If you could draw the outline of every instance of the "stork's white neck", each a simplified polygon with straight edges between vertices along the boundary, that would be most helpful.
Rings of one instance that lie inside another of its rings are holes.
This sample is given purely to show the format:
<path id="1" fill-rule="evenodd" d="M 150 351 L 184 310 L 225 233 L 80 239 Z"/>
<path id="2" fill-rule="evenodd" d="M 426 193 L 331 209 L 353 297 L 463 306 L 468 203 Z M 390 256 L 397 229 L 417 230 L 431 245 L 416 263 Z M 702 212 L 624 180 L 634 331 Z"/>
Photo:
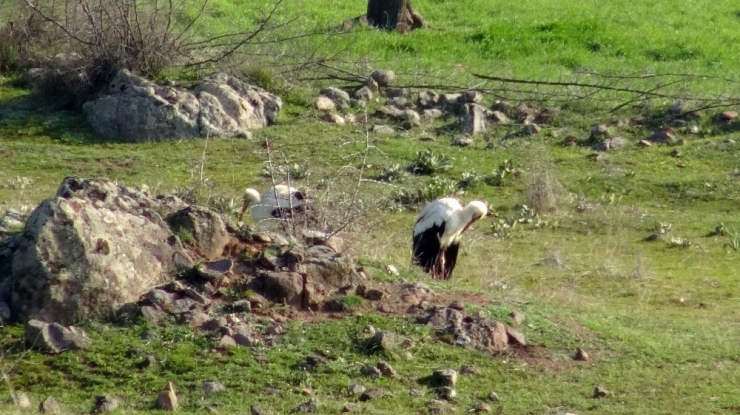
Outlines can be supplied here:
<path id="1" fill-rule="evenodd" d="M 250 188 L 245 190 L 244 198 L 248 200 L 251 204 L 255 204 L 260 202 L 261 201 L 261 197 L 258 191 L 254 189 Z"/>
<path id="2" fill-rule="evenodd" d="M 464 207 L 460 214 L 460 221 L 462 226 L 464 226 L 463 231 L 474 222 L 481 218 L 487 214 L 488 210 L 487 206 L 483 203 L 479 201 L 472 201 Z"/>

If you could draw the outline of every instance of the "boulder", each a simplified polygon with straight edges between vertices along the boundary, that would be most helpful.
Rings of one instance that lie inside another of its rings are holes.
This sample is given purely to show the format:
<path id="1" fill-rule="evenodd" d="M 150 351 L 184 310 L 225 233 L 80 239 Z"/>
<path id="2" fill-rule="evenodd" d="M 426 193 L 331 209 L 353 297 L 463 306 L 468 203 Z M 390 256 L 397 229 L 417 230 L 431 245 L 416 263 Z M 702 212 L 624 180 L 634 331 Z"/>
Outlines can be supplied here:
<path id="1" fill-rule="evenodd" d="M 83 106 L 83 111 L 93 130 L 105 139 L 116 141 L 133 142 L 167 140 L 201 137 L 248 137 L 248 130 L 273 125 L 283 104 L 280 98 L 260 88 L 247 84 L 236 78 L 223 73 L 216 73 L 205 78 L 191 90 L 159 85 L 133 74 L 126 70 L 121 70 L 109 85 L 104 96 L 87 102 Z"/>
<path id="2" fill-rule="evenodd" d="M 225 223 L 221 215 L 205 208 L 194 206 L 189 206 L 172 215 L 167 218 L 167 222 L 176 235 L 183 234 L 192 239 L 191 243 L 202 256 L 210 260 L 216 259 L 221 257 L 227 244 L 230 240 Z"/>
<path id="3" fill-rule="evenodd" d="M 164 282 L 175 273 L 192 267 L 193 260 L 174 235 L 160 214 L 178 210 L 187 205 L 175 198 L 164 202 L 140 191 L 117 185 L 107 180 L 69 177 L 64 179 L 54 198 L 43 201 L 31 214 L 22 233 L 18 237 L 12 254 L 11 277 L 11 307 L 15 317 L 23 321 L 34 319 L 69 324 L 82 320 L 110 315 L 122 305 L 134 302 L 149 289 Z"/>

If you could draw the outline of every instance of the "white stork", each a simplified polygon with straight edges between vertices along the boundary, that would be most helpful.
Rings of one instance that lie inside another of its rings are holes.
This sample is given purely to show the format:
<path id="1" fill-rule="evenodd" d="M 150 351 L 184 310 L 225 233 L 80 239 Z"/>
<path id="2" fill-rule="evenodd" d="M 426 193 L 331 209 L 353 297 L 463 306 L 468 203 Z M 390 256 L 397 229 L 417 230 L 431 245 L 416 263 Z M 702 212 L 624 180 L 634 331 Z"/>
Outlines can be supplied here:
<path id="1" fill-rule="evenodd" d="M 303 211 L 306 206 L 306 198 L 304 194 L 296 188 L 283 185 L 276 185 L 267 191 L 261 196 L 259 192 L 252 188 L 246 189 L 243 198 L 243 204 L 239 219 L 241 221 L 246 211 L 249 210 L 255 222 L 271 219 L 277 219 L 292 215 L 293 212 Z"/>
<path id="2" fill-rule="evenodd" d="M 449 279 L 456 264 L 461 237 L 464 232 L 478 219 L 489 214 L 489 210 L 486 203 L 479 201 L 472 201 L 463 208 L 458 198 L 444 197 L 429 203 L 422 210 L 413 229 L 413 240 L 412 263 L 420 266 L 435 279 Z"/>

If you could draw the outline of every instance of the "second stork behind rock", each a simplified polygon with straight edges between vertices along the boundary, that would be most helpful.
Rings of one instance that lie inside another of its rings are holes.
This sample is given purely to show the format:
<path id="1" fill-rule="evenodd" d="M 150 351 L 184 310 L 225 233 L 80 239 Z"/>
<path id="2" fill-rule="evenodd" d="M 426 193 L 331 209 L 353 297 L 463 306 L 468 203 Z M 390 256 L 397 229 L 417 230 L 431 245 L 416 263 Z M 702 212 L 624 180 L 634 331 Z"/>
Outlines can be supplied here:
<path id="1" fill-rule="evenodd" d="M 301 212 L 305 210 L 307 201 L 304 193 L 295 188 L 284 185 L 276 185 L 268 189 L 262 196 L 256 189 L 250 188 L 246 189 L 243 198 L 243 205 L 239 218 L 240 222 L 248 209 L 255 222 L 291 217 L 294 212 Z"/>

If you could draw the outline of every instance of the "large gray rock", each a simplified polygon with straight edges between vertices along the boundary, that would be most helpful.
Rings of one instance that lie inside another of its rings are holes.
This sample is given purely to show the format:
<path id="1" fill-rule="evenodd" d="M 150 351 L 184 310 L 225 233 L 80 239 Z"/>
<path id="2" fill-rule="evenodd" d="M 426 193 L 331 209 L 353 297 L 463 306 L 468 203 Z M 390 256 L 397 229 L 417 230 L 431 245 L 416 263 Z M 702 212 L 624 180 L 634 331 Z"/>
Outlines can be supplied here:
<path id="1" fill-rule="evenodd" d="M 230 239 L 225 223 L 220 214 L 204 208 L 195 206 L 189 206 L 166 218 L 170 226 L 176 233 L 178 229 L 185 233 L 192 238 L 192 244 L 202 256 L 208 259 L 217 259 L 222 257 L 224 249 Z"/>
<path id="2" fill-rule="evenodd" d="M 260 128 L 275 123 L 282 105 L 280 98 L 260 88 L 249 85 L 227 74 L 219 73 L 207 77 L 191 90 L 181 88 L 161 86 L 122 69 L 111 82 L 104 96 L 87 102 L 83 106 L 83 111 L 92 128 L 102 137 L 114 141 L 134 142 L 203 137 L 247 137 L 250 129 Z"/>
<path id="3" fill-rule="evenodd" d="M 262 89 L 243 82 L 239 79 L 223 73 L 216 73 L 206 78 L 196 85 L 193 90 L 201 103 L 201 112 L 199 116 L 200 135 L 204 137 L 208 135 L 213 137 L 228 136 L 241 136 L 247 130 L 265 127 L 276 123 L 283 104 L 281 98 Z"/>
<path id="4" fill-rule="evenodd" d="M 54 198 L 43 201 L 31 214 L 22 233 L 16 237 L 17 246 L 13 249 L 11 272 L 11 307 L 14 315 L 22 321 L 31 319 L 68 324 L 81 320 L 107 316 L 124 304 L 134 302 L 151 288 L 166 281 L 176 272 L 192 267 L 193 259 L 174 236 L 161 214 L 171 214 L 188 206 L 176 198 L 156 199 L 143 192 L 117 185 L 107 180 L 92 180 L 69 177 L 64 179 Z"/>

